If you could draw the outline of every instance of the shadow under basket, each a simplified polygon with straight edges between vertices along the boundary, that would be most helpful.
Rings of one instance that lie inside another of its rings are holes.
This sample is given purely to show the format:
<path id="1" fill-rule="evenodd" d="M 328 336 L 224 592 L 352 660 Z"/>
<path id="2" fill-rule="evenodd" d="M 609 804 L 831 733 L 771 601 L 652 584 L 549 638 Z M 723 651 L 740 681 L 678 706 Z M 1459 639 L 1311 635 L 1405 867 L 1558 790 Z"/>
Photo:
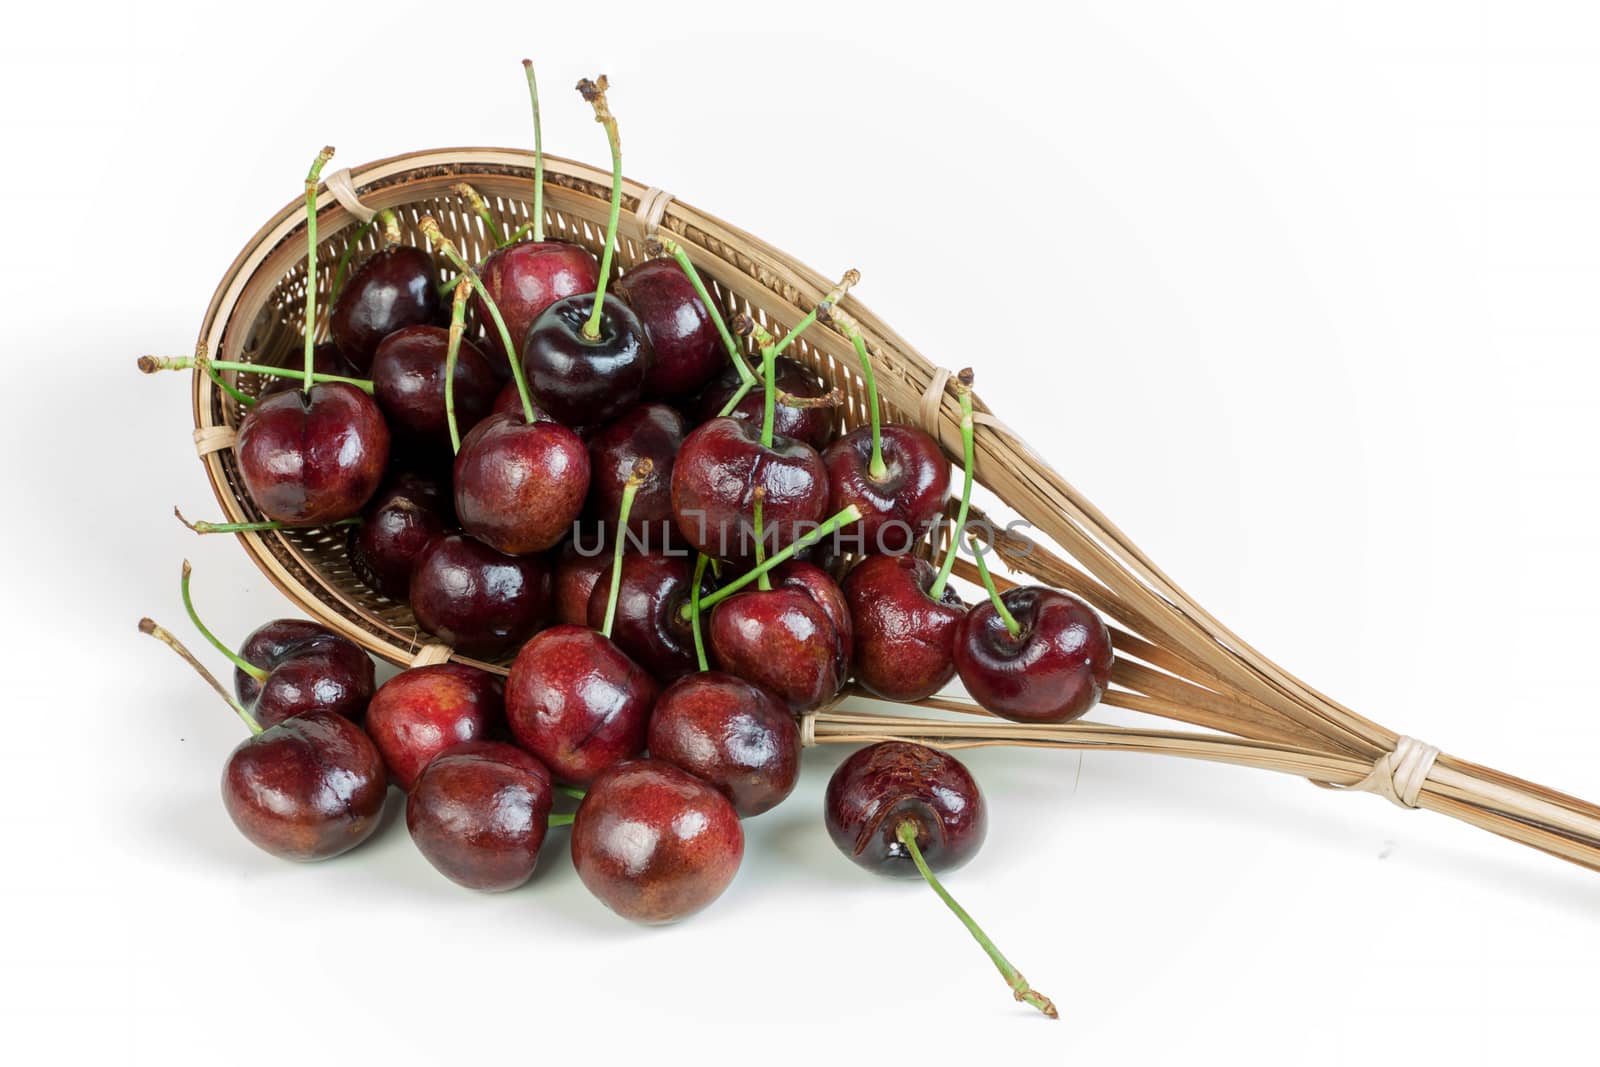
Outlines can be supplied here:
<path id="1" fill-rule="evenodd" d="M 838 704 L 801 719 L 806 744 L 908 739 L 946 748 L 1003 745 L 1137 751 L 1210 760 L 1295 774 L 1323 786 L 1379 793 L 1400 805 L 1437 811 L 1584 866 L 1600 869 L 1600 807 L 1461 759 L 1378 725 L 1308 686 L 1261 655 L 1195 603 L 1117 528 L 976 399 L 976 477 L 1011 513 L 990 517 L 990 530 L 1019 518 L 1035 536 L 994 533 L 989 544 L 1014 575 L 1076 594 L 1096 606 L 1109 623 L 1118 653 L 1105 703 L 1203 729 L 1127 728 L 1089 722 L 1030 727 L 993 718 L 965 699 L 934 697 L 917 707 L 960 715 L 888 714 L 849 689 Z M 470 261 L 480 261 L 493 243 L 471 205 L 452 188 L 463 181 L 479 190 L 496 222 L 514 229 L 531 216 L 533 155 L 513 149 L 459 148 L 406 154 L 331 175 L 319 215 L 318 294 L 329 291 L 333 264 L 359 235 L 357 254 L 377 249 L 379 237 L 361 224 L 377 209 L 395 210 L 406 242 L 427 247 L 416 222 L 429 214 Z M 625 180 L 617 259 L 623 272 L 645 258 L 646 238 L 658 229 L 670 234 L 689 255 L 729 314 L 743 312 L 777 334 L 815 307 L 833 283 L 763 242 L 656 189 Z M 408 607 L 369 590 L 349 568 L 343 528 L 237 534 L 246 551 L 272 582 L 309 615 L 385 659 L 403 665 L 464 659 L 419 629 Z M 304 207 L 297 199 L 267 222 L 228 269 L 207 310 L 199 341 L 218 359 L 286 366 L 300 360 L 306 276 Z M 847 304 L 868 342 L 887 418 L 921 424 L 960 463 L 960 413 L 949 372 L 933 365 L 852 298 Z M 192 376 L 196 446 L 227 522 L 261 520 L 240 481 L 232 447 L 244 408 L 199 370 Z M 610 174 L 547 155 L 544 205 L 547 236 L 599 249 L 608 212 Z M 818 323 L 789 350 L 842 393 L 841 429 L 866 421 L 865 394 L 853 349 L 844 336 Z M 247 395 L 259 391 L 261 376 L 227 373 L 227 380 Z M 504 674 L 504 664 L 476 664 Z"/>

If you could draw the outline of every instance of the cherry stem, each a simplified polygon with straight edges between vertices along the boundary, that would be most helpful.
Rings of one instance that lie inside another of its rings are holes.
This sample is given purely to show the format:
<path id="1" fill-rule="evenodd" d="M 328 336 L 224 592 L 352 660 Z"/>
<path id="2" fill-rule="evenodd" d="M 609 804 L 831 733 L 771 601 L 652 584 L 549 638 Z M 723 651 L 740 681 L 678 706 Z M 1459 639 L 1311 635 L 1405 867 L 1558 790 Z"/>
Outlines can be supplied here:
<path id="1" fill-rule="evenodd" d="M 373 218 L 382 226 L 385 244 L 390 245 L 398 245 L 401 240 L 401 233 L 397 213 L 391 208 L 380 209 Z"/>
<path id="2" fill-rule="evenodd" d="M 850 268 L 843 276 L 838 284 L 824 296 L 822 301 L 796 323 L 775 346 L 777 353 L 781 354 L 807 329 L 821 317 L 826 317 L 860 279 L 859 271 Z"/>
<path id="3" fill-rule="evenodd" d="M 522 63 L 524 67 L 531 105 L 534 136 L 534 180 L 535 184 L 531 223 L 534 242 L 544 241 L 544 220 L 543 201 L 544 171 L 542 147 L 542 128 L 535 70 L 531 59 L 524 59 Z M 517 238 L 514 234 L 511 241 Z"/>
<path id="4" fill-rule="evenodd" d="M 384 215 L 391 221 L 394 217 L 393 211 L 387 210 L 363 223 L 350 238 L 336 263 L 330 286 L 329 303 L 330 308 L 335 304 L 342 291 L 349 265 L 360 243 Z M 394 232 L 398 238 L 398 226 L 397 221 L 394 226 Z"/>
<path id="5" fill-rule="evenodd" d="M 762 591 L 771 591 L 770 576 L 762 566 L 765 562 L 765 543 L 763 525 L 763 516 L 765 493 L 765 487 L 757 486 L 753 491 L 753 524 L 755 540 L 755 556 L 758 575 L 757 587 Z"/>
<path id="6" fill-rule="evenodd" d="M 881 415 L 878 392 L 869 352 L 858 324 L 848 314 L 825 305 L 819 308 L 822 317 L 833 322 L 836 326 L 852 343 L 856 351 L 862 374 L 868 393 L 868 402 L 871 431 L 871 452 L 868 470 L 869 477 L 881 483 L 887 476 L 888 472 L 882 456 L 881 443 Z"/>
<path id="7" fill-rule="evenodd" d="M 497 248 L 503 245 L 504 241 L 500 235 L 502 228 L 495 220 L 486 202 L 478 191 L 468 183 L 462 181 L 452 187 L 456 193 L 466 199 L 473 211 L 484 224 L 486 237 L 493 242 Z"/>
<path id="8" fill-rule="evenodd" d="M 729 329 L 720 309 L 701 278 L 688 255 L 676 241 L 665 235 L 657 235 L 650 239 L 650 249 L 658 247 L 672 257 L 685 273 L 717 329 L 726 350 L 742 383 L 753 384 L 757 377 L 745 361 L 741 347 Z"/>
<path id="9" fill-rule="evenodd" d="M 994 944 L 976 922 L 942 885 L 926 862 L 917 844 L 917 829 L 915 823 L 909 820 L 900 823 L 896 832 L 897 838 L 904 844 L 916 867 L 933 890 L 963 924 L 993 962 L 1012 991 L 1016 1000 L 1029 1004 L 1051 1019 L 1058 1019 L 1058 1011 L 1050 998 L 1032 989 L 1025 978 Z"/>
<path id="10" fill-rule="evenodd" d="M 770 556 L 764 563 L 740 576 L 699 602 L 701 609 L 708 610 L 795 556 L 798 552 L 802 551 L 845 526 L 860 520 L 862 514 L 856 505 L 849 505 L 819 526 L 801 537 L 788 546 Z M 684 617 L 688 617 L 690 609 L 687 605 L 683 608 Z"/>
<path id="11" fill-rule="evenodd" d="M 194 357 L 140 357 L 138 364 L 141 371 L 148 373 L 170 370 L 182 370 L 197 367 L 212 373 L 213 369 L 252 373 L 272 377 L 307 378 L 302 370 L 231 361 L 211 360 L 202 354 L 198 354 Z M 325 383 L 334 382 L 352 385 L 371 395 L 374 389 L 372 380 L 318 373 L 314 373 L 308 376 L 312 383 Z"/>
<path id="12" fill-rule="evenodd" d="M 1011 637 L 1015 639 L 1021 636 L 1021 628 L 1005 604 L 995 585 L 984 559 L 985 551 L 974 537 L 972 544 L 972 548 L 976 565 L 982 582 L 992 603 Z"/>
<path id="13" fill-rule="evenodd" d="M 928 595 L 936 602 L 942 597 L 956 561 L 969 512 L 971 495 L 974 482 L 975 452 L 973 411 L 971 393 L 974 376 L 971 368 L 965 368 L 958 373 L 957 393 L 962 413 L 960 425 L 963 447 L 963 488 L 949 547 L 944 560 Z"/>
<path id="14" fill-rule="evenodd" d="M 425 215 L 418 223 L 418 227 L 425 237 L 445 255 L 467 281 L 488 310 L 506 353 L 523 408 L 526 421 L 530 424 L 536 421 L 536 410 L 533 404 L 517 347 L 513 344 L 509 330 L 497 305 L 477 274 L 441 230 L 436 220 Z"/>
<path id="15" fill-rule="evenodd" d="M 567 796 L 580 800 L 586 798 L 586 791 L 577 787 L 566 785 L 555 785 L 555 790 Z"/>
<path id="16" fill-rule="evenodd" d="M 141 619 L 138 625 L 140 632 L 157 638 L 179 655 L 228 703 L 254 736 L 263 732 L 263 727 L 220 682 L 175 636 L 147 617 Z"/>
<path id="17" fill-rule="evenodd" d="M 246 395 L 223 379 L 218 371 L 208 363 L 204 368 L 206 373 L 216 386 L 225 392 L 244 407 L 252 407 L 257 403 L 256 399 Z"/>
<path id="18" fill-rule="evenodd" d="M 547 828 L 553 828 L 566 826 L 570 826 L 575 820 L 575 813 L 559 813 L 548 816 Z"/>
<path id="19" fill-rule="evenodd" d="M 208 642 L 238 668 L 258 682 L 264 682 L 268 676 L 269 672 L 247 661 L 220 641 L 201 621 L 194 607 L 190 590 L 190 584 L 192 569 L 191 565 L 186 559 L 182 566 L 180 588 L 182 600 L 187 614 L 194 626 Z"/>
<path id="20" fill-rule="evenodd" d="M 467 295 L 470 290 L 470 284 L 464 277 L 455 286 L 448 337 L 445 371 L 445 407 L 448 430 L 453 453 L 460 453 L 460 438 L 455 412 L 454 391 L 454 375 L 463 334 Z"/>
<path id="21" fill-rule="evenodd" d="M 774 434 L 776 404 L 775 367 L 777 349 L 771 346 L 762 349 L 762 356 L 764 391 L 764 410 L 761 437 L 762 447 L 771 448 Z"/>
<path id="22" fill-rule="evenodd" d="M 690 621 L 698 667 L 701 672 L 706 672 L 709 668 L 701 630 L 701 588 L 709 557 L 702 553 L 698 557 L 694 571 L 690 597 Z"/>
<path id="23" fill-rule="evenodd" d="M 332 146 L 323 148 L 314 161 L 308 173 L 305 184 L 307 223 L 306 301 L 303 330 L 304 348 L 304 390 L 309 392 L 313 384 L 316 323 L 317 198 L 317 189 L 322 169 L 335 153 Z"/>
<path id="24" fill-rule="evenodd" d="M 619 512 L 617 533 L 611 572 L 611 583 L 603 625 L 599 633 L 610 639 L 619 598 L 624 551 L 628 538 L 626 531 L 629 517 L 636 495 L 643 482 L 653 471 L 653 462 L 649 457 L 643 457 L 638 460 L 624 485 Z"/>
<path id="25" fill-rule="evenodd" d="M 302 527 L 293 527 L 279 521 L 227 522 L 189 521 L 176 506 L 173 512 L 181 524 L 195 533 L 204 535 L 215 534 L 281 530 L 286 529 L 305 529 Z M 357 516 L 337 520 L 327 525 L 331 527 L 358 525 L 363 521 L 361 517 Z"/>
<path id="26" fill-rule="evenodd" d="M 620 214 L 622 186 L 622 161 L 619 132 L 615 118 L 610 112 L 606 95 L 608 80 L 603 73 L 596 80 L 583 79 L 578 82 L 577 90 L 594 109 L 596 121 L 605 128 L 612 156 L 612 181 L 609 216 L 593 307 L 589 318 L 582 329 L 582 336 L 591 341 L 599 339 L 605 292 L 608 284 Z"/>

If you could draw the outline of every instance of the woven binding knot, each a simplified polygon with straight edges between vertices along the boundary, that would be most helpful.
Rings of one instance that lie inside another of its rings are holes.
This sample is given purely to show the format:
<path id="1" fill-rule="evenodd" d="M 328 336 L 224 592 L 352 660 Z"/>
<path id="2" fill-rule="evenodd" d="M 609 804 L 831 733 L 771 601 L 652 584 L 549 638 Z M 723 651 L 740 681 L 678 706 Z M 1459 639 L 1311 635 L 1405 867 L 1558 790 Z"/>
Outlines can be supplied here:
<path id="1" fill-rule="evenodd" d="M 365 204 L 356 195 L 351 172 L 348 168 L 343 168 L 325 177 L 325 186 L 339 204 L 352 215 L 364 223 L 372 220 L 377 212 Z"/>
<path id="2" fill-rule="evenodd" d="M 414 668 L 444 663 L 448 662 L 451 655 L 451 647 L 442 644 L 435 643 L 422 646 L 413 656 L 410 662 L 410 667 Z"/>
<path id="3" fill-rule="evenodd" d="M 1403 807 L 1416 808 L 1419 795 L 1440 752 L 1438 748 L 1408 736 L 1399 736 L 1393 751 L 1381 755 L 1374 763 L 1372 769 L 1365 778 L 1349 787 L 1354 790 L 1376 793 Z"/>
<path id="4" fill-rule="evenodd" d="M 816 746 L 815 727 L 815 713 L 808 713 L 800 717 L 800 740 L 802 749 Z"/>
<path id="5" fill-rule="evenodd" d="M 656 187 L 650 187 L 640 198 L 634 213 L 643 236 L 648 237 L 654 235 L 664 217 L 669 205 L 674 198 L 671 193 Z"/>

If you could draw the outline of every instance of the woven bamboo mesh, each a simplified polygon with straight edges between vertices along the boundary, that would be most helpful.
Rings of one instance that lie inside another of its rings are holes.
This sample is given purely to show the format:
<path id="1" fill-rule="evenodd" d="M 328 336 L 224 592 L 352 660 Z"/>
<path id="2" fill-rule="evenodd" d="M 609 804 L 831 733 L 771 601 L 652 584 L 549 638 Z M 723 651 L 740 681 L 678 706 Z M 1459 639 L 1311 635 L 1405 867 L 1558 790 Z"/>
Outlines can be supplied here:
<path id="1" fill-rule="evenodd" d="M 1134 729 L 1083 722 L 1057 726 L 1028 726 L 1000 721 L 960 698 L 931 697 L 922 707 L 961 715 L 889 714 L 854 706 L 861 695 L 848 691 L 840 704 L 802 720 L 807 743 L 912 738 L 949 748 L 999 744 L 1147 752 L 1197 758 L 1294 774 L 1323 785 L 1373 791 L 1405 806 L 1435 810 L 1574 862 L 1600 869 L 1600 809 L 1577 798 L 1444 754 L 1358 715 L 1272 663 L 1196 604 L 1113 524 L 976 399 L 976 478 L 1015 514 L 992 517 L 990 545 L 1014 574 L 1079 595 L 1104 613 L 1118 652 L 1106 703 L 1207 730 Z M 334 175 L 319 214 L 318 288 L 325 297 L 336 261 L 359 231 L 359 212 L 393 208 L 407 242 L 426 247 L 416 222 L 429 214 L 471 261 L 482 260 L 494 243 L 455 185 L 467 181 L 483 195 L 494 219 L 515 228 L 532 210 L 532 154 L 510 149 L 462 148 L 407 154 Z M 743 312 L 777 334 L 813 308 L 834 283 L 757 239 L 652 188 L 625 181 L 617 261 L 622 271 L 646 257 L 646 238 L 657 225 L 687 252 L 729 314 Z M 348 567 L 343 529 L 239 534 L 248 553 L 275 584 L 309 614 L 397 665 L 460 658 L 419 630 L 408 608 L 365 588 Z M 279 365 L 298 365 L 306 280 L 303 206 L 296 200 L 265 225 L 230 267 L 211 302 L 198 341 L 216 358 Z M 946 371 L 934 366 L 851 297 L 847 305 L 868 341 L 887 418 L 921 423 L 960 462 L 959 408 Z M 262 519 L 243 491 L 230 445 L 244 409 L 198 371 L 193 379 L 196 446 L 228 522 Z M 584 165 L 546 156 L 546 234 L 599 250 L 608 209 L 609 175 Z M 842 393 L 841 426 L 866 421 L 865 392 L 849 341 L 819 324 L 790 349 Z M 226 375 L 246 395 L 259 391 L 260 376 Z M 1003 532 L 1010 518 L 1023 519 L 1031 535 Z M 370 230 L 356 256 L 378 245 Z M 970 580 L 974 571 L 964 560 L 957 573 Z"/>

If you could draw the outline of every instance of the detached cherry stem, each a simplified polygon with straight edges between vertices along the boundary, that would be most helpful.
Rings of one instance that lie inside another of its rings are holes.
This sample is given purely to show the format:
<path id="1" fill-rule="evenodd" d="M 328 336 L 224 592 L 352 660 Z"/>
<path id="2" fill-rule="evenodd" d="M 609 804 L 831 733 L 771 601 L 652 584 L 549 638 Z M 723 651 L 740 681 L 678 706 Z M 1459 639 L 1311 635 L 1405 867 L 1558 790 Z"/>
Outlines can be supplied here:
<path id="1" fill-rule="evenodd" d="M 724 318 L 720 308 L 712 297 L 688 255 L 676 241 L 665 235 L 655 235 L 648 240 L 647 249 L 653 253 L 655 249 L 659 249 L 672 257 L 684 272 L 701 301 L 717 330 L 732 363 L 743 384 L 752 385 L 757 379 L 745 360 L 742 348 L 735 339 Z"/>
<path id="2" fill-rule="evenodd" d="M 788 546 L 772 555 L 762 564 L 738 577 L 699 602 L 700 609 L 705 612 L 755 581 L 762 576 L 824 538 L 835 533 L 842 527 L 860 520 L 862 515 L 856 505 L 849 505 L 816 528 L 804 535 Z M 686 604 L 681 611 L 682 617 L 690 618 L 691 606 Z"/>
<path id="3" fill-rule="evenodd" d="M 275 520 L 236 522 L 189 521 L 181 512 L 180 508 L 174 507 L 174 514 L 182 525 L 194 532 L 203 535 L 233 533 L 272 531 L 287 529 L 303 529 L 303 527 L 293 527 Z M 326 524 L 330 527 L 358 525 L 363 521 L 361 517 L 355 515 Z"/>
<path id="4" fill-rule="evenodd" d="M 305 182 L 305 195 L 307 219 L 306 303 L 303 328 L 304 350 L 304 391 L 309 392 L 313 385 L 315 336 L 317 332 L 316 323 L 316 266 L 318 242 L 317 237 L 317 189 L 323 167 L 334 155 L 333 146 L 327 146 L 322 149 L 311 166 Z"/>
<path id="5" fill-rule="evenodd" d="M 1032 989 L 1025 978 L 994 944 L 970 915 L 949 893 L 938 880 L 924 859 L 917 843 L 917 831 L 915 823 L 906 820 L 897 827 L 896 836 L 906 848 L 918 870 L 933 890 L 963 924 L 993 962 L 1012 991 L 1016 1000 L 1029 1004 L 1051 1019 L 1059 1018 L 1058 1011 L 1050 998 Z"/>
<path id="6" fill-rule="evenodd" d="M 244 659 L 217 638 L 201 621 L 193 605 L 190 589 L 190 582 L 192 571 L 191 565 L 186 559 L 182 565 L 180 587 L 181 597 L 186 613 L 198 632 L 218 651 L 238 668 L 258 682 L 264 682 L 270 673 L 266 670 Z"/>
<path id="7" fill-rule="evenodd" d="M 770 576 L 763 566 L 765 562 L 765 539 L 763 525 L 763 515 L 765 495 L 765 487 L 758 486 L 753 489 L 752 500 L 756 566 L 758 575 L 757 586 L 760 591 L 771 591 Z"/>
<path id="8" fill-rule="evenodd" d="M 456 419 L 453 384 L 456 366 L 463 334 L 467 296 L 470 291 L 470 282 L 463 277 L 455 286 L 448 337 L 445 371 L 445 405 L 447 424 L 453 454 L 460 452 L 460 436 Z"/>
<path id="9" fill-rule="evenodd" d="M 140 632 L 154 637 L 166 644 L 192 667 L 223 699 L 241 719 L 253 736 L 263 733 L 263 728 L 259 723 L 220 682 L 175 636 L 146 616 L 140 620 L 138 625 Z"/>
<path id="10" fill-rule="evenodd" d="M 963 447 L 963 484 L 960 502 L 947 553 L 928 595 L 935 601 L 940 600 L 950 578 L 967 522 L 974 479 L 975 454 L 973 409 L 971 395 L 974 376 L 971 368 L 964 368 L 959 373 L 957 380 L 957 394 L 962 413 L 960 425 Z"/>
<path id="11" fill-rule="evenodd" d="M 627 540 L 627 524 L 634 500 L 641 485 L 653 470 L 653 461 L 646 457 L 638 460 L 624 485 L 620 506 L 611 573 L 611 582 L 603 625 L 600 632 L 603 637 L 610 638 L 618 605 L 624 552 Z"/>
<path id="12" fill-rule="evenodd" d="M 709 558 L 703 553 L 699 553 L 693 575 L 690 597 L 690 621 L 698 668 L 702 672 L 708 671 L 709 667 L 701 630 L 701 588 Z"/>
<path id="13" fill-rule="evenodd" d="M 535 183 L 531 222 L 533 241 L 544 242 L 544 217 L 543 204 L 544 170 L 542 147 L 542 128 L 535 70 L 531 59 L 523 59 L 531 106 L 534 137 L 534 185 Z"/>
<path id="14" fill-rule="evenodd" d="M 622 157 L 617 123 L 610 111 L 606 95 L 609 79 L 602 73 L 596 80 L 582 79 L 577 83 L 577 90 L 593 107 L 596 121 L 604 127 L 609 143 L 612 161 L 612 180 L 609 217 L 592 311 L 581 332 L 585 339 L 593 341 L 600 337 L 600 324 L 603 314 L 603 301 L 608 284 L 620 214 L 622 183 Z"/>
<path id="15" fill-rule="evenodd" d="M 513 378 L 516 384 L 526 420 L 530 424 L 537 420 L 537 412 L 530 395 L 518 348 L 513 343 L 509 330 L 497 305 L 474 269 L 468 264 L 448 238 L 444 236 L 436 220 L 429 215 L 419 219 L 418 229 L 452 263 L 482 301 L 488 310 L 509 360 Z"/>
<path id="16" fill-rule="evenodd" d="M 992 577 L 984 560 L 985 551 L 974 537 L 972 544 L 974 558 L 980 577 L 993 605 L 1011 637 L 1015 639 L 1021 636 L 1022 629 L 1008 609 L 996 587 Z"/>

